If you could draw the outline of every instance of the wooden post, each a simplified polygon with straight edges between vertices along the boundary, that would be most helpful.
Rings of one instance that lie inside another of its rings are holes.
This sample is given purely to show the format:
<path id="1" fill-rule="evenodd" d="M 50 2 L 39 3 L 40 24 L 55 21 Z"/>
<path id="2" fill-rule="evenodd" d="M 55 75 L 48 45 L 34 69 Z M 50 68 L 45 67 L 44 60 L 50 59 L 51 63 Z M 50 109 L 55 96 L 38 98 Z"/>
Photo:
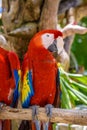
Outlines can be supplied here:
<path id="1" fill-rule="evenodd" d="M 37 116 L 38 117 L 34 117 L 37 119 L 43 121 L 47 121 L 59 123 L 61 122 L 62 123 L 74 124 L 83 125 L 87 125 L 87 110 L 80 110 L 70 109 L 72 110 L 63 109 L 53 108 L 52 111 L 52 116 L 51 118 L 47 117 L 45 110 L 45 108 L 39 108 L 39 110 L 38 108 L 39 112 Z M 21 120 L 32 120 L 32 110 L 30 109 L 17 109 L 6 107 L 5 107 L 1 110 L 0 111 L 0 119 L 9 119 L 14 120 L 12 119 L 18 120 L 16 119 Z"/>

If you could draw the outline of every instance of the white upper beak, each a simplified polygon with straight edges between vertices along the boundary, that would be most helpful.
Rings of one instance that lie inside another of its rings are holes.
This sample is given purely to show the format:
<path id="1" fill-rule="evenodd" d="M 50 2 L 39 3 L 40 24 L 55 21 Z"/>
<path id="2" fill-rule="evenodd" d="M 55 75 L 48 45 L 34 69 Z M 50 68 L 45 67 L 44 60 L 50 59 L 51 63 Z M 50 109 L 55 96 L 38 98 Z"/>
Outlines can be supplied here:
<path id="1" fill-rule="evenodd" d="M 62 51 L 64 46 L 64 43 L 63 38 L 59 36 L 57 39 L 57 45 L 58 53 L 59 55 Z"/>

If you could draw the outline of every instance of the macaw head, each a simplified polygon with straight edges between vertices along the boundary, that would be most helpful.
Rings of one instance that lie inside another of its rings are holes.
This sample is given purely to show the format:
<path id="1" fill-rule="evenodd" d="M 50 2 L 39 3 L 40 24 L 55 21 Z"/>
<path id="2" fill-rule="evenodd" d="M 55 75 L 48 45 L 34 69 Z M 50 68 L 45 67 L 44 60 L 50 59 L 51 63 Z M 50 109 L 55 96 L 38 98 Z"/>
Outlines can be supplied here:
<path id="1" fill-rule="evenodd" d="M 34 45 L 33 43 L 33 46 L 36 45 L 34 46 L 38 48 L 42 46 L 43 47 L 51 52 L 54 52 L 52 53 L 57 52 L 57 53 L 60 52 L 61 48 L 63 47 L 63 43 L 62 32 L 61 32 L 58 30 L 43 30 L 39 32 L 33 37 L 34 38 L 30 41 L 33 41 Z"/>

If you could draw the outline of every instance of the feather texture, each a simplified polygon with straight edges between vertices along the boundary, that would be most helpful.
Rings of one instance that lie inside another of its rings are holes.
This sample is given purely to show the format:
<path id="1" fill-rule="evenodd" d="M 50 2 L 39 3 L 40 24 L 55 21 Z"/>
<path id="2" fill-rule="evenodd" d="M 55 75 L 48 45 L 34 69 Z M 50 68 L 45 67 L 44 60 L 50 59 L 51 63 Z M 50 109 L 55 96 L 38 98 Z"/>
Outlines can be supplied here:
<path id="1" fill-rule="evenodd" d="M 12 52 L 9 52 L 8 56 L 10 64 L 12 75 L 13 78 L 15 83 L 14 91 L 13 95 L 13 99 L 11 105 L 13 108 L 15 106 L 18 100 L 20 93 L 20 83 L 21 79 L 20 81 L 21 77 L 21 73 L 20 66 L 20 62 L 18 57 L 16 53 Z M 13 59 L 14 59 L 14 60 L 13 61 Z"/>
<path id="2" fill-rule="evenodd" d="M 35 94 L 34 93 L 32 82 L 32 71 L 29 71 L 27 70 L 24 75 L 23 77 L 23 81 L 22 94 L 22 107 L 27 108 L 29 107 L 31 97 Z"/>
<path id="3" fill-rule="evenodd" d="M 13 70 L 14 72 L 13 71 L 14 75 L 15 83 L 15 88 L 13 97 L 13 101 L 11 105 L 12 107 L 16 104 L 18 99 L 20 95 L 20 89 L 21 75 L 21 70 Z"/>
<path id="4" fill-rule="evenodd" d="M 11 52 L 6 50 L 5 49 L 0 47 L 0 102 L 5 103 L 7 105 L 14 107 L 16 107 L 18 98 L 19 83 L 20 79 L 20 62 L 18 57 L 16 53 L 15 52 Z M 6 130 L 11 130 L 11 121 L 9 120 L 0 120 L 0 125 L 1 125 L 4 127 L 1 129 Z"/>
<path id="5" fill-rule="evenodd" d="M 38 32 L 31 40 L 29 44 L 28 49 L 25 55 L 22 65 L 22 72 L 23 76 L 22 81 L 23 81 L 22 96 L 22 106 L 25 108 L 29 107 L 31 105 L 36 105 L 36 104 L 41 106 L 42 107 L 46 105 L 47 104 L 53 104 L 56 92 L 56 83 L 57 65 L 56 60 L 54 58 L 52 54 L 47 48 L 50 44 L 53 44 L 53 42 L 58 36 L 62 36 L 62 33 L 60 31 L 54 30 L 45 30 Z M 33 71 L 33 79 L 32 77 L 32 73 Z M 32 83 L 32 78 L 33 80 L 33 86 Z M 30 71 L 31 69 L 32 71 Z M 34 88 L 34 92 L 33 90 Z"/>

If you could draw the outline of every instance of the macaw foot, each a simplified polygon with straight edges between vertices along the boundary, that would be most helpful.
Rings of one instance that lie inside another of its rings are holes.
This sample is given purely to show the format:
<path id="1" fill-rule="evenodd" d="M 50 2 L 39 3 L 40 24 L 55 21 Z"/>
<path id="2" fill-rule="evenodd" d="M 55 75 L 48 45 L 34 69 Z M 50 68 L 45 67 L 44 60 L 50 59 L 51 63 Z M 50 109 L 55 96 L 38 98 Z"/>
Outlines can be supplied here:
<path id="1" fill-rule="evenodd" d="M 1 102 L 0 103 L 0 110 L 4 109 L 2 108 L 6 106 L 7 105 Z"/>
<path id="2" fill-rule="evenodd" d="M 45 107 L 47 116 L 50 118 L 52 115 L 52 111 L 53 105 L 49 104 L 48 103 Z M 48 130 L 49 128 L 49 121 L 47 122 L 43 122 L 43 130 Z"/>
<path id="3" fill-rule="evenodd" d="M 38 120 L 37 119 L 38 110 L 39 106 L 35 105 L 34 105 L 30 107 L 32 110 L 32 117 L 35 124 L 36 130 L 40 130 L 41 128 L 41 122 Z"/>
<path id="4" fill-rule="evenodd" d="M 49 118 L 52 116 L 52 108 L 53 108 L 55 107 L 51 104 L 47 104 L 45 107 L 47 115 Z"/>

